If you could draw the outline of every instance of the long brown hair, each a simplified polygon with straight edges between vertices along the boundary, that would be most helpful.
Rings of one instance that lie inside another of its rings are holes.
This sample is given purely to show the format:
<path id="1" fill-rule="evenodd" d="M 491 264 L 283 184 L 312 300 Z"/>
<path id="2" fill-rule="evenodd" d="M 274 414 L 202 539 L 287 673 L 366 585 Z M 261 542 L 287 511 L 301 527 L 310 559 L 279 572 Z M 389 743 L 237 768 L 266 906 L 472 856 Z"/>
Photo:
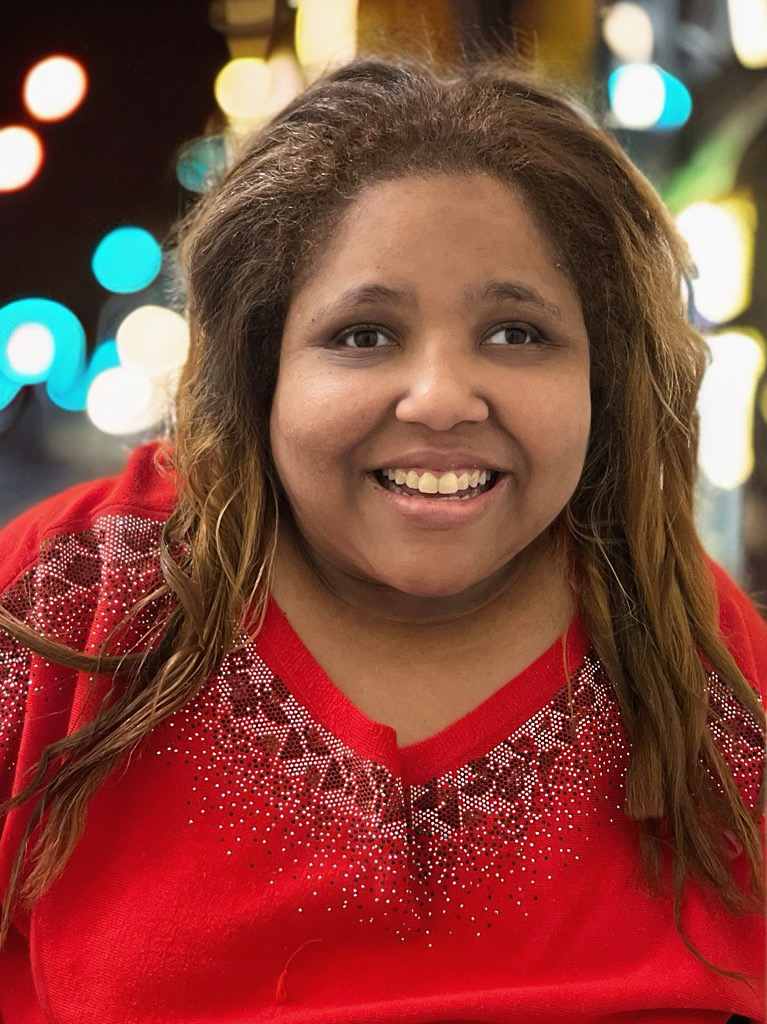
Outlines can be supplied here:
<path id="1" fill-rule="evenodd" d="M 179 483 L 177 505 L 162 529 L 159 556 L 164 583 L 131 612 L 162 596 L 171 599 L 142 655 L 89 657 L 42 637 L 5 611 L 0 622 L 17 640 L 59 664 L 119 678 L 94 719 L 45 750 L 30 785 L 2 807 L 4 811 L 39 796 L 15 861 L 0 934 L 4 939 L 16 888 L 29 907 L 59 875 L 81 835 L 87 801 L 130 750 L 158 724 L 193 698 L 226 652 L 246 643 L 243 616 L 251 608 L 261 628 L 269 592 L 282 495 L 270 453 L 268 428 L 284 320 L 296 281 L 316 260 L 346 204 L 367 184 L 408 174 L 483 172 L 509 184 L 523 197 L 579 293 L 590 341 L 592 426 L 583 475 L 559 522 L 569 545 L 582 620 L 612 683 L 632 745 L 625 785 L 625 813 L 640 824 L 641 858 L 650 889 L 660 888 L 662 847 L 672 849 L 675 925 L 689 950 L 716 972 L 748 982 L 742 975 L 711 965 L 682 934 L 680 906 L 684 882 L 694 877 L 712 886 L 733 914 L 761 911 L 764 897 L 763 860 L 758 824 L 764 778 L 755 809 L 749 812 L 710 730 L 711 706 L 702 654 L 764 734 L 765 710 L 719 634 L 716 586 L 692 520 L 698 439 L 696 401 L 707 359 L 707 345 L 689 323 L 681 293 L 690 258 L 658 194 L 614 141 L 570 94 L 502 61 L 438 72 L 419 61 L 364 59 L 352 63 L 316 82 L 251 139 L 221 184 L 204 198 L 179 231 L 192 343 L 178 391 L 173 442 L 161 451 Z M 750 893 L 742 893 L 732 876 L 722 836 L 728 831 L 740 842 L 751 866 Z M 20 887 L 25 848 L 45 809 L 32 872 Z"/>

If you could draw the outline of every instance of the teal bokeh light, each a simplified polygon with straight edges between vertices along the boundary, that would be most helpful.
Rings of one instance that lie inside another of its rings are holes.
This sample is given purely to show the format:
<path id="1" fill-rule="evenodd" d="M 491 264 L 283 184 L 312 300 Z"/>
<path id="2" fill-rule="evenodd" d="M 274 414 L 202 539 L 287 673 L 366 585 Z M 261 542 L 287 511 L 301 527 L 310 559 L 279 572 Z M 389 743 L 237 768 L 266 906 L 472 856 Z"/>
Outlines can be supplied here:
<path id="1" fill-rule="evenodd" d="M 657 130 L 671 130 L 681 127 L 689 119 L 692 109 L 692 98 L 689 91 L 682 81 L 662 69 L 658 68 L 665 87 L 665 101 L 661 116 L 653 127 Z"/>
<path id="2" fill-rule="evenodd" d="M 149 232 L 137 227 L 120 227 L 108 233 L 97 246 L 92 259 L 92 269 L 95 277 L 106 290 L 120 294 L 137 292 L 148 286 L 156 278 L 161 266 L 162 258 L 161 248 Z"/>
<path id="3" fill-rule="evenodd" d="M 176 174 L 181 185 L 188 190 L 198 193 L 203 193 L 220 181 L 226 172 L 228 164 L 228 157 L 226 141 L 223 135 L 219 134 L 196 139 L 185 145 L 179 154 L 176 166 Z"/>
<path id="4" fill-rule="evenodd" d="M 88 389 L 95 376 L 104 370 L 120 365 L 116 342 L 112 339 L 103 342 L 93 352 L 90 362 L 86 367 L 85 332 L 78 318 L 66 307 L 52 300 L 29 298 L 10 303 L 0 308 L 0 410 L 11 403 L 23 386 L 46 381 L 46 390 L 51 401 L 67 411 L 82 411 L 86 409 Z M 49 368 L 44 372 L 24 374 L 14 370 L 8 359 L 8 343 L 16 328 L 29 323 L 42 324 L 51 332 L 54 340 L 54 356 Z"/>
<path id="5" fill-rule="evenodd" d="M 52 401 L 63 408 L 73 411 L 82 407 L 72 404 L 74 391 L 85 369 L 85 333 L 82 324 L 72 311 L 58 302 L 41 298 L 27 298 L 12 302 L 0 308 L 0 408 L 10 403 L 22 386 L 47 380 L 46 389 Z M 16 328 L 29 323 L 43 324 L 51 333 L 54 340 L 54 357 L 46 373 L 23 374 L 14 369 L 8 358 L 8 344 Z"/>
<path id="6" fill-rule="evenodd" d="M 101 343 L 94 351 L 89 362 L 87 369 L 76 381 L 69 394 L 70 407 L 74 408 L 80 411 L 86 409 L 88 392 L 93 379 L 100 373 L 108 369 L 121 366 L 115 340 L 110 339 Z"/>
<path id="7" fill-rule="evenodd" d="M 660 78 L 664 89 L 664 100 L 661 115 L 653 124 L 642 130 L 667 131 L 676 129 L 684 125 L 690 117 L 692 109 L 692 97 L 684 83 L 658 65 L 650 65 Z M 621 65 L 612 71 L 608 79 L 608 95 L 611 108 L 614 108 L 616 90 L 623 76 L 629 73 L 637 65 Z"/>

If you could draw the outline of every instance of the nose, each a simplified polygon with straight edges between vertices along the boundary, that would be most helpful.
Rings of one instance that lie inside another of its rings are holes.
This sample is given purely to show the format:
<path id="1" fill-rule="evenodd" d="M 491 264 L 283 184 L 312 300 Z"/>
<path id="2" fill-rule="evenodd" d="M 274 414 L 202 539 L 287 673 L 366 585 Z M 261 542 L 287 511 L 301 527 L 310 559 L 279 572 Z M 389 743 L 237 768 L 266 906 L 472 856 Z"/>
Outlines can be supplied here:
<path id="1" fill-rule="evenodd" d="M 480 395 L 476 372 L 472 372 L 465 359 L 453 358 L 442 350 L 426 352 L 402 366 L 404 379 L 402 384 L 401 395 L 396 407 L 397 418 L 403 422 L 421 423 L 434 430 L 445 431 L 462 422 L 481 422 L 488 418 L 489 412 L 487 403 Z"/>

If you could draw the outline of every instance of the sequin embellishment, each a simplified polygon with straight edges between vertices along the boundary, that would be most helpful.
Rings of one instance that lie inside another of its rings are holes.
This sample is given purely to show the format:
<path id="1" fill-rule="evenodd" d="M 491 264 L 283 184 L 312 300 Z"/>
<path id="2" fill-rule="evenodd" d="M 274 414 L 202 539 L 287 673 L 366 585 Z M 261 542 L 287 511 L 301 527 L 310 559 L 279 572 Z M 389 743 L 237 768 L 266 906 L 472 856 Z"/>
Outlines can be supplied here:
<path id="1" fill-rule="evenodd" d="M 288 872 L 299 860 L 320 899 L 328 894 L 321 881 L 329 863 L 343 863 L 345 881 L 337 894 L 339 909 L 350 908 L 372 875 L 387 878 L 380 914 L 402 940 L 436 914 L 461 916 L 467 896 L 456 865 L 472 865 L 488 928 L 504 906 L 493 894 L 504 893 L 528 916 L 551 878 L 579 859 L 601 825 L 619 823 L 629 745 L 612 686 L 593 651 L 551 701 L 489 752 L 423 785 L 408 786 L 382 765 L 361 757 L 312 716 L 259 655 L 257 639 L 226 658 L 194 699 L 158 727 L 176 739 L 175 753 L 189 764 L 189 827 L 205 814 L 218 821 L 223 861 L 244 842 L 259 843 L 275 855 L 275 871 Z M 40 631 L 92 651 L 136 599 L 162 582 L 156 554 L 161 523 L 132 516 L 102 516 L 90 529 L 45 543 L 36 566 L 4 595 L 5 605 Z M 717 676 L 710 673 L 712 706 L 723 722 L 710 725 L 738 784 L 753 807 L 763 761 L 764 739 Z M 28 661 L 4 635 L 3 650 L 14 660 L 0 709 L 0 743 L 18 742 L 29 674 Z M 147 743 L 169 767 L 176 762 L 149 737 Z"/>

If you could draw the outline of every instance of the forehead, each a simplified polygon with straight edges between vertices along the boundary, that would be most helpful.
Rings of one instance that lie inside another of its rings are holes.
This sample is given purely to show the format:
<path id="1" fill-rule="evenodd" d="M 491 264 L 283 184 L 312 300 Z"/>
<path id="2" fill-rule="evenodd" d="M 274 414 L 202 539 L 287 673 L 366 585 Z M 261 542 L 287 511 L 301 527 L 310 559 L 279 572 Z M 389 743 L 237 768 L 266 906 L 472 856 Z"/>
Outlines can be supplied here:
<path id="1" fill-rule="evenodd" d="M 347 290 L 372 279 L 406 290 L 409 285 L 426 292 L 430 282 L 444 294 L 477 292 L 487 281 L 510 277 L 527 285 L 561 307 L 562 301 L 581 305 L 548 237 L 539 226 L 520 193 L 507 184 L 481 172 L 461 175 L 436 174 L 403 177 L 366 186 L 344 209 L 320 251 L 294 291 L 294 297 L 320 300 L 329 291 Z"/>

